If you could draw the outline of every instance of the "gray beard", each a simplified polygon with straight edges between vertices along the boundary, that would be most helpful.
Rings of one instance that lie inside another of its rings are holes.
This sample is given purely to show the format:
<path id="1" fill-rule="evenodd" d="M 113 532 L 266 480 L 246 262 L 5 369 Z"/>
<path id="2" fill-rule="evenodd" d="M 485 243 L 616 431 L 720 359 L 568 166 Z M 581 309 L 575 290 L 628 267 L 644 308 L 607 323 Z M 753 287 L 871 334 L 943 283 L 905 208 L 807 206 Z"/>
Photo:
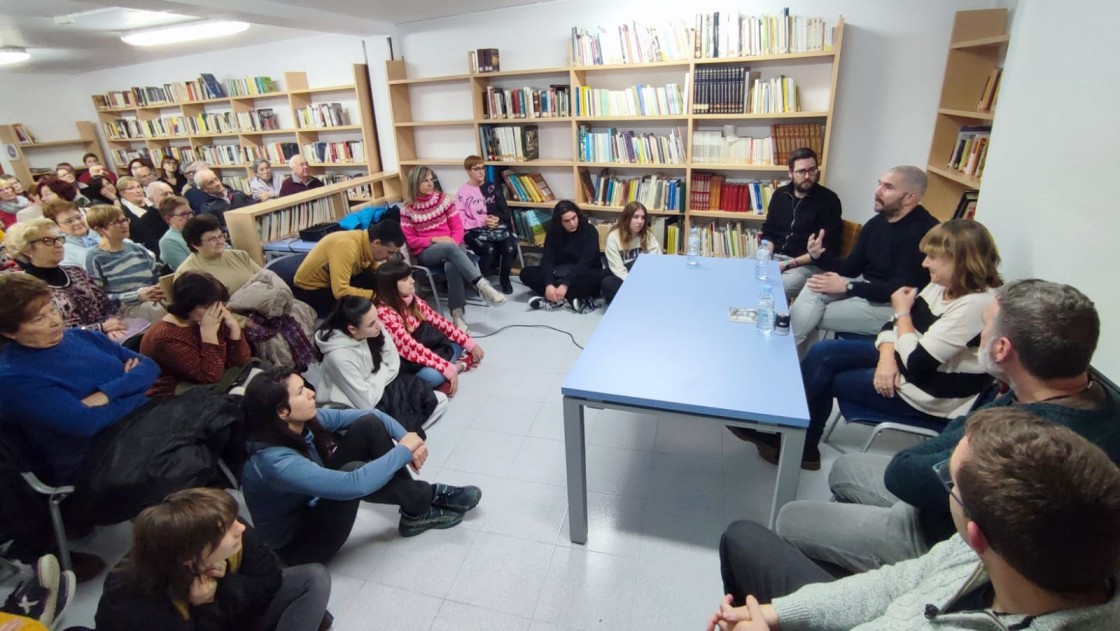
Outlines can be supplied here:
<path id="1" fill-rule="evenodd" d="M 992 355 L 992 339 L 988 343 L 982 346 L 979 351 L 978 356 L 979 366 L 988 374 L 999 381 L 1007 382 L 1007 376 L 1005 371 L 997 364 Z"/>

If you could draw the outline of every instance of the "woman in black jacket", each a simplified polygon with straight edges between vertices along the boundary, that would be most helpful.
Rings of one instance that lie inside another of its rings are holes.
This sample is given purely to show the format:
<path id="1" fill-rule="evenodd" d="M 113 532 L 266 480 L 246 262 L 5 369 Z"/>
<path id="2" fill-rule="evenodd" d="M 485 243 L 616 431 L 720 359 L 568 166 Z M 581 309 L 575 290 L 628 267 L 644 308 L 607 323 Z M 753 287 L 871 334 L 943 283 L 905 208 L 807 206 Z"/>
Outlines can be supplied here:
<path id="1" fill-rule="evenodd" d="M 330 574 L 319 564 L 300 565 L 282 569 L 272 551 L 259 540 L 253 529 L 237 519 L 238 505 L 226 492 L 205 487 L 174 492 L 160 504 L 144 510 L 133 522 L 133 550 L 107 577 L 96 615 L 97 629 L 131 630 L 192 631 L 227 629 L 268 629 L 302 631 L 319 628 L 323 624 L 330 592 Z"/>
<path id="2" fill-rule="evenodd" d="M 568 305 L 579 314 L 595 309 L 594 298 L 598 297 L 604 273 L 600 253 L 598 231 L 591 225 L 573 202 L 563 199 L 556 204 L 543 248 L 543 254 L 540 266 L 530 266 L 523 268 L 520 274 L 521 281 L 538 295 L 529 300 L 529 306 L 534 309 L 550 309 Z"/>

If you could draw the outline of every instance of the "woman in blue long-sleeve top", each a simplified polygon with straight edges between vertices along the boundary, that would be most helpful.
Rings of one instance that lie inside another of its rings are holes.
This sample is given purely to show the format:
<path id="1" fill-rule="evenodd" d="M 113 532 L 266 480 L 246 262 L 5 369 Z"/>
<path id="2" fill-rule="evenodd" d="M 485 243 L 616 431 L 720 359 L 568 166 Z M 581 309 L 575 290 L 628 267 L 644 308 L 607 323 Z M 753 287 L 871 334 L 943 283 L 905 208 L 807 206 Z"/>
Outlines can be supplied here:
<path id="1" fill-rule="evenodd" d="M 404 468 L 409 466 L 418 473 L 427 457 L 427 447 L 417 434 L 407 432 L 395 419 L 375 410 L 316 409 L 314 393 L 291 368 L 278 368 L 254 377 L 245 393 L 244 402 L 250 458 L 244 469 L 242 489 L 255 526 L 265 540 L 288 565 L 329 561 L 350 535 L 360 500 L 401 506 L 400 535 L 413 536 L 433 528 L 449 528 L 459 524 L 465 512 L 477 505 L 482 493 L 476 486 L 458 487 L 415 480 Z"/>

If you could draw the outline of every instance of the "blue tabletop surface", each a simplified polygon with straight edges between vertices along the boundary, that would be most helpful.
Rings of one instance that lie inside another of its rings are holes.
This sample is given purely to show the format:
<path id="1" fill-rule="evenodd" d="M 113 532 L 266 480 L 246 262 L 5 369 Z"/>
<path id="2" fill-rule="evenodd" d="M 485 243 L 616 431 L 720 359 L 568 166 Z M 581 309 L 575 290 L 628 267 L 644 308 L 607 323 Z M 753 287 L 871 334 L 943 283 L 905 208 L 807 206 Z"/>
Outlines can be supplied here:
<path id="1" fill-rule="evenodd" d="M 562 394 L 599 401 L 803 428 L 808 426 L 808 412 L 793 336 L 761 335 L 753 324 L 729 321 L 728 314 L 730 307 L 756 307 L 763 282 L 754 278 L 754 259 L 701 258 L 697 267 L 688 266 L 684 255 L 640 255 L 622 288 L 563 384 Z M 777 264 L 771 261 L 770 275 L 778 312 L 787 309 Z"/>

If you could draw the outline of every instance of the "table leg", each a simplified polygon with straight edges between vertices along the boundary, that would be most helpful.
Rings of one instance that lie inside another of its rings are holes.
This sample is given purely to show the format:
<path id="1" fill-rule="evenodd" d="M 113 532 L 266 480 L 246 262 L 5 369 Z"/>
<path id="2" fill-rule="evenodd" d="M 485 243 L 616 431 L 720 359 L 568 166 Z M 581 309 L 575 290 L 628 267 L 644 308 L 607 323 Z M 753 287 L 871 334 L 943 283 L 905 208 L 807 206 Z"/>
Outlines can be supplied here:
<path id="1" fill-rule="evenodd" d="M 586 543 L 588 526 L 587 519 L 586 466 L 584 406 L 579 400 L 564 396 L 563 404 L 569 519 L 570 540 L 574 543 Z"/>
<path id="2" fill-rule="evenodd" d="M 780 509 L 787 503 L 795 499 L 799 483 L 800 468 L 805 438 L 805 431 L 800 429 L 783 432 L 782 436 L 777 475 L 769 526 L 773 530 Z"/>

